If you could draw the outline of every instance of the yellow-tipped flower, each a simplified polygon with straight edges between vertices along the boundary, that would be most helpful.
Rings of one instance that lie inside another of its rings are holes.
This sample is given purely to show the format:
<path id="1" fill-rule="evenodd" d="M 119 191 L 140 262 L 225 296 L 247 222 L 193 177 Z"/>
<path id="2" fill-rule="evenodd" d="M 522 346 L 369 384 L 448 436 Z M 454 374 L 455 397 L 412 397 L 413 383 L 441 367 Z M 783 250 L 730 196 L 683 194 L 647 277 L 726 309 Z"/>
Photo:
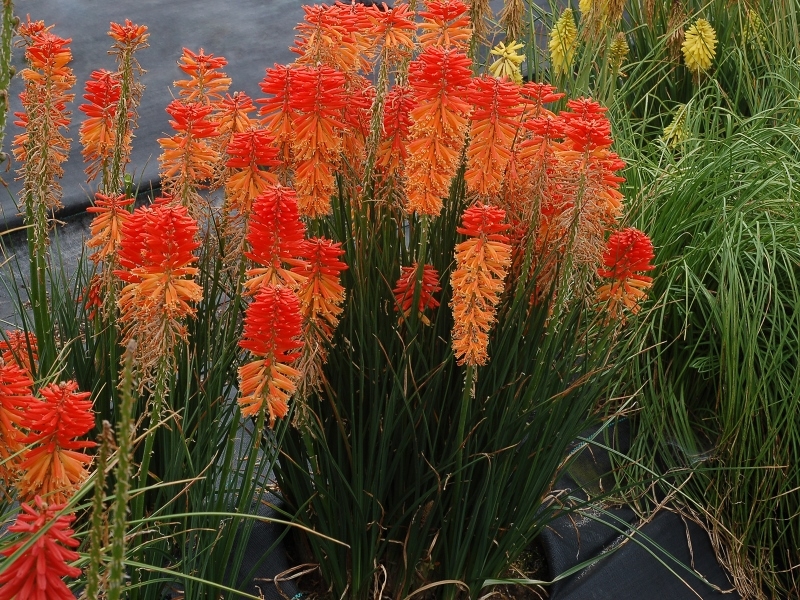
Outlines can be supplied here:
<path id="1" fill-rule="evenodd" d="M 693 73 L 698 74 L 702 71 L 706 71 L 710 68 L 715 56 L 715 50 L 717 43 L 716 33 L 713 28 L 707 20 L 700 18 L 685 31 L 685 37 L 682 47 L 684 58 L 686 65 Z"/>
<path id="2" fill-rule="evenodd" d="M 581 13 L 582 18 L 588 17 L 593 5 L 593 0 L 579 0 L 579 9 Z"/>
<path id="3" fill-rule="evenodd" d="M 687 139 L 688 135 L 686 124 L 686 108 L 684 104 L 680 104 L 677 108 L 672 120 L 664 129 L 662 139 L 671 147 L 675 147 Z"/>
<path id="4" fill-rule="evenodd" d="M 512 40 L 507 45 L 503 42 L 498 43 L 491 51 L 491 54 L 499 58 L 491 64 L 489 68 L 490 73 L 497 78 L 501 78 L 505 77 L 517 84 L 521 84 L 523 80 L 520 65 L 525 59 L 524 55 L 517 54 L 517 50 L 523 48 L 523 44 Z"/>
<path id="5" fill-rule="evenodd" d="M 572 67 L 576 52 L 578 43 L 577 30 L 574 19 L 572 9 L 566 8 L 557 21 L 554 27 L 551 31 L 549 45 L 552 71 L 557 75 L 569 73 Z"/>

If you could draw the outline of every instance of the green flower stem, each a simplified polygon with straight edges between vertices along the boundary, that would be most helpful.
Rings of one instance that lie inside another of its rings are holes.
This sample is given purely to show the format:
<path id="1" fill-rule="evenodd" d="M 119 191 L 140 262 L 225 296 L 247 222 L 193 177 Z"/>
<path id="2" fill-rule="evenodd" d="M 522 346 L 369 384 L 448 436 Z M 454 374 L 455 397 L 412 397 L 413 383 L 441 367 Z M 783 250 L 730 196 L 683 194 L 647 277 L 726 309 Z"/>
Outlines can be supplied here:
<path id="1" fill-rule="evenodd" d="M 103 584 L 103 579 L 101 575 L 101 570 L 104 542 L 107 536 L 107 522 L 104 501 L 105 503 L 106 470 L 108 462 L 108 456 L 113 443 L 113 437 L 110 423 L 103 420 L 103 430 L 100 436 L 100 444 L 97 459 L 96 469 L 94 475 L 94 490 L 90 536 L 89 566 L 86 577 L 87 581 L 84 597 L 88 599 L 99 598 Z"/>
<path id="2" fill-rule="evenodd" d="M 140 468 L 138 485 L 139 493 L 134 502 L 133 514 L 135 519 L 140 519 L 144 516 L 145 493 L 151 457 L 158 427 L 165 398 L 168 392 L 167 388 L 170 368 L 170 357 L 163 354 L 159 360 L 156 373 L 154 390 L 152 396 L 152 405 L 149 428 L 146 435 L 144 451 Z"/>
<path id="3" fill-rule="evenodd" d="M 124 356 L 117 437 L 118 441 L 118 460 L 115 471 L 116 483 L 112 522 L 111 561 L 108 582 L 107 600 L 120 600 L 124 579 L 124 563 L 126 543 L 126 520 L 130 491 L 131 466 L 133 453 L 132 442 L 135 433 L 133 415 L 134 400 L 133 395 L 133 359 L 135 352 L 135 345 L 132 341 L 128 346 Z M 143 492 L 136 500 L 145 498 Z M 156 396 L 156 404 L 161 404 Z M 149 435 L 148 440 L 155 436 Z M 157 417 L 152 421 L 157 423 Z M 147 451 L 145 457 L 150 456 Z M 147 472 L 145 467 L 145 478 Z"/>

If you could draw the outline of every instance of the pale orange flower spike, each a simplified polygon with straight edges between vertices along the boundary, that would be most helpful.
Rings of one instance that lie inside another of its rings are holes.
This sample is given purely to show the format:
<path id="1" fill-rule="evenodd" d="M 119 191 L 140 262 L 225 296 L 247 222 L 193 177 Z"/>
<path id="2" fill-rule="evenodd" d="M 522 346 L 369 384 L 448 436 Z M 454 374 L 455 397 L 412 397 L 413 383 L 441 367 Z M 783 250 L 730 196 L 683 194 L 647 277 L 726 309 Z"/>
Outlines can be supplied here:
<path id="1" fill-rule="evenodd" d="M 454 354 L 459 365 L 481 366 L 488 362 L 488 335 L 495 322 L 495 311 L 504 287 L 504 280 L 511 262 L 511 251 L 505 231 L 509 229 L 509 225 L 503 223 L 505 212 L 501 209 L 488 205 L 478 204 L 466 210 L 462 218 L 462 225 L 457 231 L 468 236 L 467 240 L 458 244 L 455 250 L 456 268 L 451 275 L 451 285 L 453 292 L 450 304 L 453 311 L 454 323 L 452 338 Z"/>
<path id="2" fill-rule="evenodd" d="M 95 214 L 90 226 L 91 237 L 86 243 L 87 248 L 97 248 L 90 257 L 95 263 L 102 261 L 115 254 L 120 243 L 124 223 L 131 215 L 127 207 L 134 203 L 135 198 L 128 198 L 123 194 L 109 197 L 98 192 L 95 196 L 94 206 L 86 208 L 87 212 Z"/>

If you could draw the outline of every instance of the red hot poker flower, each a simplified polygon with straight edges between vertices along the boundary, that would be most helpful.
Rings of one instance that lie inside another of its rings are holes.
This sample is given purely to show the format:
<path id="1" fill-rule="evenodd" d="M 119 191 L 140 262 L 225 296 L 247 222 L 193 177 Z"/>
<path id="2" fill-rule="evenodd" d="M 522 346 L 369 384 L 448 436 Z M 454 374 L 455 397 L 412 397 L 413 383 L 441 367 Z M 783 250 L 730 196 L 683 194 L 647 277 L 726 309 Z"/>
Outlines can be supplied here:
<path id="1" fill-rule="evenodd" d="M 422 278 L 419 293 L 419 299 L 417 307 L 417 311 L 421 319 L 427 326 L 431 321 L 423 314 L 427 308 L 436 309 L 440 303 L 433 295 L 441 291 L 438 272 L 432 265 L 424 264 Z M 415 292 L 418 264 L 416 263 L 409 267 L 401 267 L 401 275 L 393 291 L 396 303 L 395 310 L 401 310 L 405 319 L 410 316 Z"/>
<path id="2" fill-rule="evenodd" d="M 486 196 L 496 195 L 501 189 L 506 168 L 511 156 L 511 151 L 519 126 L 519 118 L 523 111 L 518 86 L 509 81 L 486 76 L 473 80 L 473 92 L 471 98 L 474 108 L 471 116 L 470 143 L 467 153 L 467 169 L 465 173 L 465 180 L 470 191 Z"/>
<path id="3" fill-rule="evenodd" d="M 26 444 L 35 444 L 34 448 L 28 451 L 20 465 L 23 475 L 17 485 L 20 498 L 31 500 L 37 495 L 47 496 L 53 502 L 66 502 L 77 487 L 88 475 L 86 467 L 91 461 L 91 457 L 78 451 L 96 445 L 93 441 L 80 441 L 75 439 L 88 433 L 96 424 L 89 392 L 79 392 L 75 380 L 58 384 L 50 384 L 40 390 L 42 401 L 30 403 L 25 412 L 25 426 L 31 432 L 21 440 Z"/>
<path id="4" fill-rule="evenodd" d="M 418 13 L 425 20 L 418 26 L 422 33 L 418 37 L 419 44 L 423 49 L 432 46 L 439 46 L 447 48 L 454 48 L 464 50 L 468 49 L 472 33 L 468 11 L 468 6 L 459 0 L 435 0 L 427 3 L 427 10 Z"/>
<path id="5" fill-rule="evenodd" d="M 339 316 L 343 310 L 341 306 L 345 297 L 345 291 L 340 282 L 340 273 L 348 268 L 339 258 L 345 253 L 340 244 L 324 238 L 311 238 L 303 242 L 301 252 L 306 261 L 292 270 L 305 279 L 298 291 L 303 316 L 307 327 L 312 325 L 318 327 L 325 337 L 330 340 L 338 323 Z"/>
<path id="6" fill-rule="evenodd" d="M 652 278 L 641 273 L 655 268 L 651 263 L 654 255 L 652 242 L 646 234 L 634 228 L 627 228 L 610 235 L 603 257 L 604 268 L 597 269 L 600 277 L 611 278 L 613 281 L 598 288 L 597 295 L 600 300 L 608 303 L 609 316 L 613 318 L 619 315 L 623 307 L 636 314 L 640 309 L 640 303 L 646 296 L 646 291 L 652 284 Z"/>
<path id="7" fill-rule="evenodd" d="M 233 207 L 243 215 L 249 215 L 253 200 L 260 194 L 264 193 L 269 186 L 278 184 L 277 176 L 261 167 L 275 167 L 281 163 L 277 158 L 279 149 L 274 145 L 275 138 L 268 130 L 251 128 L 245 131 L 234 133 L 226 150 L 227 156 L 226 167 L 236 170 L 227 178 L 225 187 Z"/>
<path id="8" fill-rule="evenodd" d="M 73 549 L 80 545 L 69 526 L 75 519 L 74 515 L 56 517 L 57 513 L 64 508 L 63 504 L 47 504 L 37 495 L 33 507 L 25 503 L 21 504 L 21 511 L 13 525 L 9 527 L 9 532 L 24 534 L 18 542 L 0 553 L 7 557 L 11 556 L 50 522 L 49 528 L 0 575 L 0 600 L 74 600 L 74 595 L 62 580 L 64 576 L 75 578 L 81 576 L 81 569 L 69 566 L 68 563 L 76 560 L 80 557 Z"/>
<path id="9" fill-rule="evenodd" d="M 293 77 L 290 105 L 294 112 L 292 149 L 295 162 L 295 183 L 301 214 L 315 218 L 331 212 L 330 198 L 335 186 L 334 170 L 339 161 L 343 133 L 346 127 L 343 121 L 343 112 L 347 104 L 346 80 L 344 74 L 325 65 L 317 67 L 298 67 Z"/>
<path id="10" fill-rule="evenodd" d="M 441 212 L 443 196 L 448 194 L 451 181 L 458 168 L 467 128 L 467 121 L 472 107 L 468 101 L 472 78 L 471 61 L 463 52 L 433 46 L 426 49 L 409 67 L 409 82 L 418 103 L 411 113 L 413 123 L 408 146 L 407 177 L 406 191 L 408 199 L 407 210 L 436 217 Z"/>
<path id="11" fill-rule="evenodd" d="M 90 163 L 86 170 L 88 181 L 92 181 L 97 175 L 105 169 L 114 152 L 115 134 L 114 129 L 117 106 L 121 93 L 121 86 L 119 75 L 105 70 L 94 70 L 86 84 L 86 93 L 83 97 L 87 100 L 88 104 L 83 104 L 78 108 L 87 115 L 87 119 L 81 124 L 79 134 L 83 149 L 82 154 L 85 162 Z"/>
<path id="12" fill-rule="evenodd" d="M 95 197 L 94 205 L 88 208 L 87 211 L 96 215 L 91 222 L 90 229 L 92 237 L 86 242 L 87 248 L 98 248 L 90 257 L 95 262 L 99 262 L 116 253 L 121 239 L 124 224 L 131 214 L 127 208 L 134 203 L 135 198 L 126 198 L 124 194 L 109 197 L 98 192 Z"/>
<path id="13" fill-rule="evenodd" d="M 264 284 L 284 284 L 294 289 L 303 279 L 286 268 L 300 265 L 302 261 L 297 258 L 302 252 L 301 245 L 305 237 L 305 227 L 300 218 L 296 195 L 292 189 L 278 185 L 272 185 L 256 198 L 252 210 L 246 239 L 252 249 L 244 255 L 257 265 L 246 272 L 249 279 L 245 282 L 246 293 L 253 294 Z"/>
<path id="14" fill-rule="evenodd" d="M 295 391 L 300 372 L 289 365 L 300 356 L 300 348 L 304 345 L 299 339 L 302 332 L 302 320 L 299 301 L 296 295 L 288 288 L 266 284 L 261 288 L 254 301 L 247 309 L 244 320 L 244 330 L 240 346 L 256 356 L 257 360 L 248 363 L 239 368 L 240 392 L 239 405 L 244 416 L 257 415 L 262 408 L 266 408 L 270 427 L 273 427 L 277 418 L 283 418 L 288 412 L 288 400 Z"/>
<path id="15" fill-rule="evenodd" d="M 124 25 L 112 22 L 110 24 L 110 30 L 108 33 L 115 41 L 121 44 L 132 46 L 134 49 L 146 45 L 149 34 L 147 34 L 147 26 L 134 24 L 130 20 L 126 19 Z"/>
<path id="16" fill-rule="evenodd" d="M 450 302 L 454 318 L 452 337 L 453 350 L 458 364 L 483 365 L 488 361 L 488 335 L 495 322 L 495 310 L 504 286 L 504 280 L 511 262 L 511 251 L 508 238 L 504 233 L 510 226 L 503 223 L 506 211 L 489 205 L 476 205 L 466 210 L 462 218 L 462 226 L 456 230 L 470 238 L 457 245 L 455 254 L 457 267 L 451 275 L 452 297 Z"/>
<path id="17" fill-rule="evenodd" d="M 36 336 L 31 332 L 26 333 L 20 330 L 7 330 L 5 333 L 6 339 L 0 339 L 0 356 L 5 363 L 10 364 L 14 363 L 27 372 L 30 377 L 34 371 L 33 367 L 38 360 L 38 346 Z"/>
<path id="18" fill-rule="evenodd" d="M 9 487 L 15 478 L 19 457 L 10 458 L 22 448 L 21 440 L 23 436 L 20 430 L 25 417 L 24 412 L 30 404 L 36 401 L 31 394 L 32 381 L 28 374 L 13 362 L 0 361 L 0 479 Z"/>
<path id="19" fill-rule="evenodd" d="M 175 81 L 173 85 L 179 89 L 179 96 L 184 98 L 186 102 L 198 102 L 204 104 L 210 104 L 220 101 L 231 84 L 231 79 L 218 70 L 227 65 L 227 61 L 223 56 L 216 57 L 212 54 L 205 54 L 201 47 L 198 54 L 183 47 L 183 53 L 178 62 L 179 68 L 191 78 Z"/>

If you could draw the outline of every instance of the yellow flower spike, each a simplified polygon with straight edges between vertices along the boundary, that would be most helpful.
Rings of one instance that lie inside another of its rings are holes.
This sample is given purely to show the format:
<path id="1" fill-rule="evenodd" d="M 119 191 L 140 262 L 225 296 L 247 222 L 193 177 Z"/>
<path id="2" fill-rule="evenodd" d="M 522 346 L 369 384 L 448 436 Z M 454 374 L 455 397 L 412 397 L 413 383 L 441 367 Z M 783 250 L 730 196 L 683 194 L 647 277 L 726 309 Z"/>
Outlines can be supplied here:
<path id="1" fill-rule="evenodd" d="M 554 74 L 568 74 L 571 70 L 577 49 L 578 42 L 577 31 L 572 10 L 568 7 L 561 14 L 550 34 L 549 46 L 551 61 L 551 66 Z"/>
<path id="2" fill-rule="evenodd" d="M 612 67 L 615 71 L 619 71 L 622 65 L 625 61 L 629 53 L 629 46 L 625 34 L 621 32 L 616 34 L 609 48 L 609 61 Z"/>
<path id="3" fill-rule="evenodd" d="M 503 42 L 498 43 L 489 53 L 499 58 L 489 66 L 490 73 L 497 78 L 501 78 L 505 77 L 517 84 L 521 84 L 523 80 L 520 65 L 525 59 L 524 55 L 517 54 L 517 50 L 523 49 L 524 45 L 512 40 L 507 45 Z"/>
<path id="4" fill-rule="evenodd" d="M 685 37 L 682 47 L 684 58 L 687 68 L 694 73 L 699 75 L 700 72 L 709 70 L 715 56 L 715 50 L 717 43 L 717 39 L 715 31 L 707 20 L 700 18 L 686 30 Z"/>
<path id="5" fill-rule="evenodd" d="M 579 0 L 579 9 L 581 13 L 582 18 L 587 18 L 592 8 L 593 0 Z"/>
<path id="6" fill-rule="evenodd" d="M 680 104 L 677 108 L 671 122 L 665 127 L 661 138 L 672 148 L 677 146 L 688 138 L 688 132 L 686 126 L 686 108 L 685 104 Z"/>

